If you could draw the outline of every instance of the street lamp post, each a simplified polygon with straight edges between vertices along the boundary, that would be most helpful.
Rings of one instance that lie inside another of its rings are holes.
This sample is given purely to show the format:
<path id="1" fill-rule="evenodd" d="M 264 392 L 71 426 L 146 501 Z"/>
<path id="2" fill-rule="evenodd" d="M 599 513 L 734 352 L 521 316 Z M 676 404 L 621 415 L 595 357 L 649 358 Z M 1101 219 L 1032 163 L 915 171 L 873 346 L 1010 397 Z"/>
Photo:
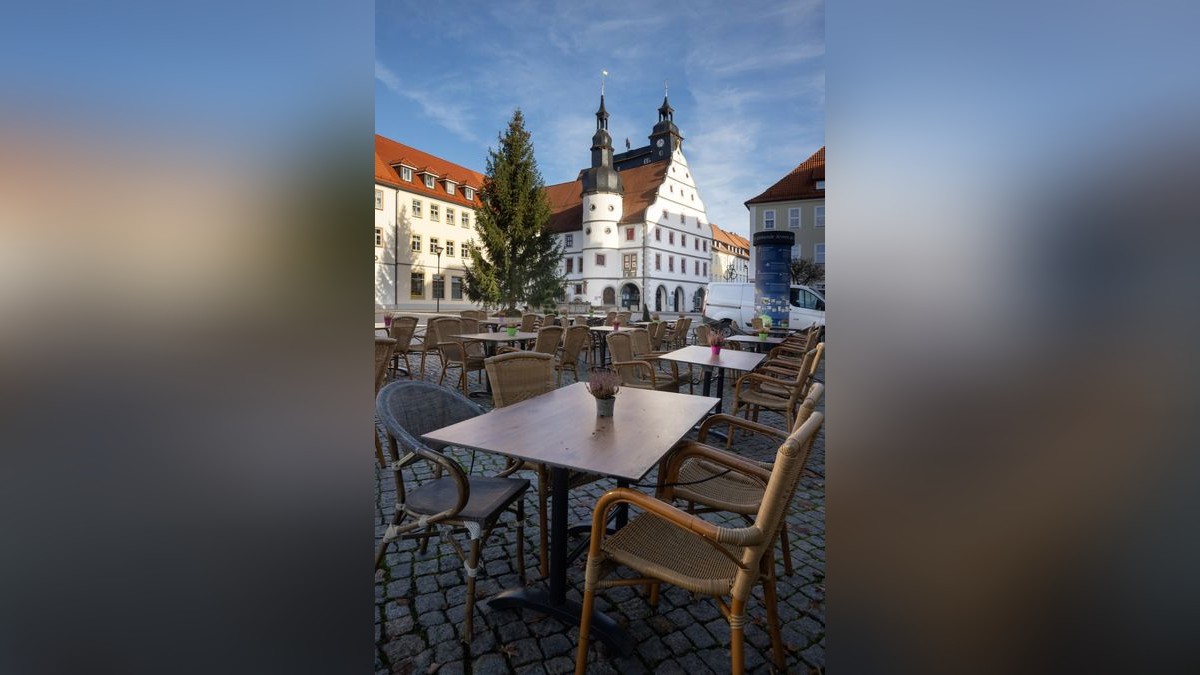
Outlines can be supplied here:
<path id="1" fill-rule="evenodd" d="M 436 282 L 436 277 L 440 277 L 440 258 L 444 248 L 440 245 L 435 245 L 434 250 L 437 257 L 437 272 L 435 275 L 435 284 Z M 440 300 L 441 296 L 444 292 L 444 281 L 441 289 L 438 289 L 438 293 L 435 299 L 436 301 L 436 312 L 440 313 Z"/>

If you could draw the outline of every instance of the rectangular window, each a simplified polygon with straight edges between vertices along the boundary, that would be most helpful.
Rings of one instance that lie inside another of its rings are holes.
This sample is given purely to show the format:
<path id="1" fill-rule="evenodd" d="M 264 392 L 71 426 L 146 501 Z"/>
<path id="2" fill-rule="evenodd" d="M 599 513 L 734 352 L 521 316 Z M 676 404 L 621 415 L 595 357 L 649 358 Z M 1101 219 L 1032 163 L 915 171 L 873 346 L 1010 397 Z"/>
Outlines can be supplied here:
<path id="1" fill-rule="evenodd" d="M 707 240 L 703 240 L 703 248 L 704 252 L 708 252 L 708 245 Z"/>
<path id="2" fill-rule="evenodd" d="M 816 209 L 815 226 L 821 228 L 825 227 L 825 208 L 822 204 L 822 206 L 817 206 Z"/>
<path id="3" fill-rule="evenodd" d="M 433 279 L 432 288 L 433 292 L 432 297 L 436 299 L 440 299 L 445 297 L 444 292 L 444 275 L 436 274 L 431 278 Z"/>
<path id="4" fill-rule="evenodd" d="M 408 167 L 401 167 L 401 176 L 403 180 L 410 182 L 412 181 L 412 169 Z"/>
<path id="5" fill-rule="evenodd" d="M 384 245 L 384 238 L 383 229 L 376 227 L 375 230 L 375 246 L 379 247 Z"/>
<path id="6" fill-rule="evenodd" d="M 668 256 L 668 271 L 673 272 L 674 272 L 674 259 L 672 256 Z"/>
<path id="7" fill-rule="evenodd" d="M 775 210 L 764 210 L 764 229 L 775 229 Z"/>
<path id="8" fill-rule="evenodd" d="M 473 201 L 474 197 L 474 192 L 473 188 L 469 187 L 464 187 L 464 193 L 467 200 Z"/>
<path id="9" fill-rule="evenodd" d="M 422 217 L 422 204 L 421 200 L 414 199 L 412 202 L 412 216 L 418 218 Z"/>
<path id="10" fill-rule="evenodd" d="M 635 232 L 634 228 L 630 227 L 631 228 L 626 228 L 626 241 L 633 241 Z"/>
<path id="11" fill-rule="evenodd" d="M 814 251 L 814 262 L 821 264 L 825 264 L 825 243 L 819 243 L 815 244 Z"/>
<path id="12" fill-rule="evenodd" d="M 669 213 L 667 209 L 664 208 L 662 212 L 662 218 L 665 219 L 669 217 Z"/>
<path id="13" fill-rule="evenodd" d="M 578 271 L 582 274 L 584 270 L 584 259 L 582 255 L 578 257 L 577 267 Z"/>
<path id="14" fill-rule="evenodd" d="M 447 240 L 445 247 L 445 252 L 448 257 L 454 257 L 456 251 L 455 246 L 455 242 L 452 240 Z"/>
<path id="15" fill-rule="evenodd" d="M 425 280 L 423 272 L 412 272 L 411 277 L 410 298 L 417 299 L 424 299 L 424 290 Z"/>
<path id="16" fill-rule="evenodd" d="M 378 211 L 383 209 L 383 194 L 382 190 L 375 190 L 375 207 Z"/>
<path id="17" fill-rule="evenodd" d="M 657 227 L 655 231 L 656 233 L 656 241 L 661 241 L 662 239 L 661 235 L 662 231 L 662 230 L 658 228 Z"/>
<path id="18" fill-rule="evenodd" d="M 596 266 L 602 267 L 606 265 L 606 259 L 604 254 L 595 254 L 595 262 Z"/>
<path id="19" fill-rule="evenodd" d="M 447 194 L 454 195 L 456 191 L 456 184 L 447 180 L 445 184 L 445 189 Z"/>
<path id="20" fill-rule="evenodd" d="M 669 232 L 669 244 L 674 245 L 675 241 L 674 231 L 670 231 L 672 232 Z"/>
<path id="21" fill-rule="evenodd" d="M 698 276 L 699 276 L 700 272 L 700 263 L 697 259 L 697 261 L 694 261 L 694 274 Z"/>
<path id="22" fill-rule="evenodd" d="M 708 263 L 706 262 L 702 264 L 703 276 L 707 277 L 708 275 Z"/>
<path id="23" fill-rule="evenodd" d="M 686 218 L 685 214 L 681 212 L 680 215 L 680 222 L 686 224 Z"/>
<path id="24" fill-rule="evenodd" d="M 462 277 L 456 276 L 451 276 L 451 300 L 459 300 L 463 299 Z"/>
<path id="25" fill-rule="evenodd" d="M 449 225 L 453 225 L 455 221 L 455 212 L 453 208 L 447 207 L 446 212 L 446 218 L 445 222 Z"/>
<path id="26" fill-rule="evenodd" d="M 802 252 L 802 244 L 796 244 L 793 249 L 793 253 L 792 255 L 793 259 L 800 259 L 803 257 Z"/>
<path id="27" fill-rule="evenodd" d="M 801 226 L 800 208 L 789 208 L 788 213 L 788 224 L 789 228 L 800 228 Z"/>
<path id="28" fill-rule="evenodd" d="M 421 236 L 418 234 L 413 234 L 411 237 L 410 250 L 414 252 L 419 252 L 422 250 L 421 241 Z"/>
<path id="29" fill-rule="evenodd" d="M 461 214 L 461 226 L 465 228 L 470 228 L 470 219 L 468 211 L 464 210 Z"/>
<path id="30" fill-rule="evenodd" d="M 680 242 L 681 246 L 686 246 L 686 235 L 681 233 L 680 238 Z"/>
<path id="31" fill-rule="evenodd" d="M 637 254 L 623 254 L 623 269 L 636 274 L 637 266 Z"/>
<path id="32" fill-rule="evenodd" d="M 427 188 L 434 188 L 434 177 L 429 174 L 424 174 L 424 183 Z"/>
<path id="33" fill-rule="evenodd" d="M 582 295 L 583 291 L 583 285 L 581 284 L 575 284 L 574 287 L 574 294 L 577 295 Z"/>
<path id="34" fill-rule="evenodd" d="M 574 274 L 574 258 L 565 258 L 565 272 L 568 274 Z"/>
<path id="35" fill-rule="evenodd" d="M 565 247 L 569 248 L 573 247 L 573 234 L 566 234 L 565 236 L 564 243 Z"/>
<path id="36" fill-rule="evenodd" d="M 429 240 L 429 253 L 434 254 L 438 254 L 439 244 L 439 239 L 432 236 Z"/>
<path id="37" fill-rule="evenodd" d="M 460 245 L 460 256 L 463 258 L 470 258 L 469 246 L 468 242 L 462 242 Z"/>
<path id="38" fill-rule="evenodd" d="M 429 213 L 430 211 L 430 220 L 435 222 L 439 221 L 440 215 L 440 206 L 437 204 L 432 204 L 431 202 Z"/>
<path id="39" fill-rule="evenodd" d="M 817 180 L 816 183 L 816 189 L 821 190 L 825 190 L 825 180 Z"/>
<path id="40" fill-rule="evenodd" d="M 657 270 L 661 270 L 661 254 L 656 253 L 655 256 L 655 269 Z"/>

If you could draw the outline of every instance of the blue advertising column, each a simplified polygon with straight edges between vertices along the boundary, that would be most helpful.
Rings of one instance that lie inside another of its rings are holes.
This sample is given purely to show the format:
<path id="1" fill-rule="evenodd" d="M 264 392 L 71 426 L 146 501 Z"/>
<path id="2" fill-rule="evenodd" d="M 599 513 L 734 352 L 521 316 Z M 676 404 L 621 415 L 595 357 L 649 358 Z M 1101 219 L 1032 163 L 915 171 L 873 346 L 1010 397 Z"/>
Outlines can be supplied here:
<path id="1" fill-rule="evenodd" d="M 795 237 L 794 233 L 787 231 L 770 230 L 757 232 L 753 234 L 753 244 L 756 250 L 755 291 L 755 310 L 758 316 L 765 314 L 771 318 L 774 326 L 787 327 L 790 311 L 789 299 L 791 274 L 790 269 L 791 253 Z"/>

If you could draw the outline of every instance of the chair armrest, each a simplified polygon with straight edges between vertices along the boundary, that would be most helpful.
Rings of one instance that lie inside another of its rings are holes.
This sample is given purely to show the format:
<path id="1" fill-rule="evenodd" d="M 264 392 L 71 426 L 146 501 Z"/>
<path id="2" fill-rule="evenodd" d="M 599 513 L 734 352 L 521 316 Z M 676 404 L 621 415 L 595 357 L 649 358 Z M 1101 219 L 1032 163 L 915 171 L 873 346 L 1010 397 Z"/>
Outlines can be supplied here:
<path id="1" fill-rule="evenodd" d="M 711 416 L 704 420 L 698 431 L 698 439 L 700 443 L 704 443 L 710 428 L 716 424 L 731 424 L 747 431 L 764 435 L 780 441 L 786 440 L 788 434 L 784 431 L 749 420 L 724 413 L 720 413 Z"/>
<path id="2" fill-rule="evenodd" d="M 624 366 L 631 366 L 645 368 L 649 374 L 651 382 L 653 386 L 657 386 L 657 380 L 655 376 L 655 370 L 649 362 L 642 360 L 636 360 L 632 361 L 613 361 L 612 365 L 615 369 Z"/>
<path id="3" fill-rule="evenodd" d="M 627 503 L 638 507 L 663 519 L 672 525 L 698 535 L 711 542 L 747 546 L 761 543 L 767 534 L 753 525 L 745 528 L 726 528 L 718 526 L 694 514 L 690 514 L 650 495 L 628 488 L 616 488 L 605 493 L 597 500 L 593 516 L 591 539 L 589 550 L 589 566 L 594 557 L 599 555 L 602 541 L 607 532 L 607 523 L 611 509 L 621 503 Z M 728 557 L 728 552 L 718 546 L 713 547 Z M 740 560 L 733 561 L 741 567 Z"/>
<path id="4" fill-rule="evenodd" d="M 678 471 L 684 460 L 693 457 L 704 459 L 752 478 L 760 480 L 765 484 L 770 480 L 770 470 L 733 453 L 698 442 L 692 441 L 683 441 L 676 446 L 668 457 L 666 469 L 664 476 L 664 487 L 671 488 L 670 483 L 678 480 Z"/>

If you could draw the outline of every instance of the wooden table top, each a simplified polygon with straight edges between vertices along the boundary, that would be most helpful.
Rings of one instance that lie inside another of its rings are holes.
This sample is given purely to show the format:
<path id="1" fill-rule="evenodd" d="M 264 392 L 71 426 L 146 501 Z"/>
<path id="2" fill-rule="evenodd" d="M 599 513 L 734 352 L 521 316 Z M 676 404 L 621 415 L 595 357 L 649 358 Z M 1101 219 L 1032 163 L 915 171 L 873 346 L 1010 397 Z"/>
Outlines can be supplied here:
<path id="1" fill-rule="evenodd" d="M 534 332 L 523 332 L 519 331 L 513 336 L 509 336 L 506 331 L 499 331 L 497 332 L 488 332 L 461 334 L 455 334 L 450 336 L 467 340 L 501 342 L 506 342 L 520 340 L 536 339 L 539 335 Z"/>
<path id="2" fill-rule="evenodd" d="M 497 408 L 483 415 L 425 434 L 425 439 L 501 454 L 515 458 L 636 481 L 646 475 L 677 442 L 718 402 L 718 398 L 622 387 L 616 398 L 613 418 L 596 418 L 596 402 L 583 383 L 576 383 L 504 408 Z"/>
<path id="3" fill-rule="evenodd" d="M 632 330 L 634 327 L 627 325 L 622 325 L 622 328 L 616 329 L 612 326 L 594 326 L 590 327 L 590 330 L 600 332 L 612 332 L 615 330 L 617 331 Z"/>
<path id="4" fill-rule="evenodd" d="M 727 349 L 722 349 L 718 355 L 712 355 L 710 347 L 692 345 L 658 356 L 663 359 L 695 364 L 708 367 L 727 368 L 745 371 L 753 370 L 766 356 L 765 354 Z"/>
<path id="5" fill-rule="evenodd" d="M 771 337 L 769 336 L 764 340 L 755 335 L 756 336 L 742 335 L 726 337 L 726 341 L 732 341 L 742 343 L 748 343 L 771 344 L 775 345 L 782 344 L 786 338 L 782 337 Z"/>

